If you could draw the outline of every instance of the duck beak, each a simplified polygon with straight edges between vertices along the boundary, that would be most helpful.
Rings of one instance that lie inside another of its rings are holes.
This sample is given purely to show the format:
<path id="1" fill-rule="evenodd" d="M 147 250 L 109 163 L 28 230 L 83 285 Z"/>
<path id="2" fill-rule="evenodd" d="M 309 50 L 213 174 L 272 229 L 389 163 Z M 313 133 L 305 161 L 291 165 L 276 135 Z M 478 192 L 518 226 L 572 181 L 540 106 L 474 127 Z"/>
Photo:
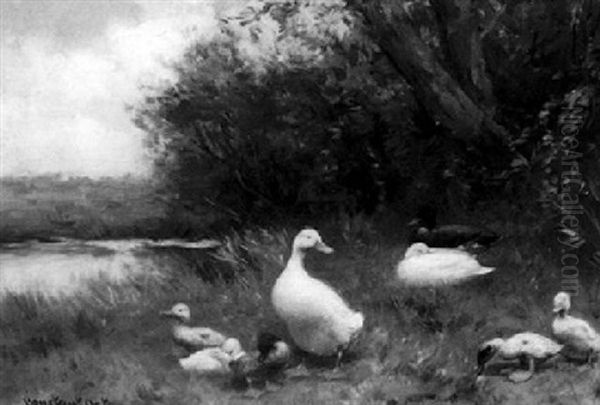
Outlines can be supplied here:
<path id="1" fill-rule="evenodd" d="M 321 252 L 326 254 L 330 254 L 334 252 L 334 249 L 330 247 L 321 241 L 320 241 L 315 245 L 315 249 L 316 249 Z"/>
<path id="2" fill-rule="evenodd" d="M 484 347 L 480 348 L 477 354 L 477 376 L 483 374 L 486 365 L 495 355 L 496 351 L 493 347 L 489 346 Z"/>

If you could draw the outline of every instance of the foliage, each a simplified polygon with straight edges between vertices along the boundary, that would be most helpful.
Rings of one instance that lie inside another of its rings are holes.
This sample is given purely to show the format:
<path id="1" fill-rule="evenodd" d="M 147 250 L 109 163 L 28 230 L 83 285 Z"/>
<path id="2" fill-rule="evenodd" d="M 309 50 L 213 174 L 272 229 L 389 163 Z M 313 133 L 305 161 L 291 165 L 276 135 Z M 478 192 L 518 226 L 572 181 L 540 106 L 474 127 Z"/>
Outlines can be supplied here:
<path id="1" fill-rule="evenodd" d="M 238 212 L 249 212 L 253 209 L 272 212 L 273 208 L 331 210 L 340 207 L 346 210 L 373 210 L 387 192 L 394 196 L 398 187 L 391 179 L 408 182 L 406 144 L 413 142 L 402 135 L 415 132 L 415 124 L 409 112 L 415 105 L 403 80 L 388 73 L 391 68 L 374 45 L 355 26 L 359 23 L 337 3 L 316 2 L 305 7 L 275 3 L 263 15 L 254 10 L 250 21 L 230 19 L 223 25 L 221 35 L 209 44 L 199 43 L 190 50 L 178 68 L 180 78 L 177 84 L 157 97 L 150 98 L 139 112 L 138 123 L 149 130 L 158 131 L 166 141 L 165 166 L 182 199 L 191 204 L 207 204 L 207 199 Z M 268 29 L 281 32 L 275 39 Z M 397 113 L 406 109 L 406 116 Z"/>
<path id="2" fill-rule="evenodd" d="M 528 36 L 523 34 L 512 49 L 505 49 L 505 55 L 514 54 L 537 68 L 528 70 L 520 69 L 517 76 L 520 82 L 506 84 L 523 86 L 526 81 L 532 83 L 532 91 L 519 100 L 509 95 L 509 91 L 503 94 L 508 97 L 505 106 L 506 115 L 514 117 L 514 135 L 511 142 L 514 158 L 509 169 L 503 172 L 501 176 L 511 184 L 521 183 L 537 197 L 548 215 L 558 227 L 572 231 L 576 238 L 567 244 L 566 249 L 580 248 L 586 241 L 591 242 L 589 250 L 600 250 L 600 205 L 598 151 L 600 140 L 598 136 L 597 107 L 600 96 L 600 33 L 598 29 L 599 3 L 590 1 L 572 2 L 556 2 L 525 5 L 512 9 L 513 16 L 508 17 L 514 28 L 518 21 L 517 16 L 526 16 L 520 24 L 529 24 L 533 28 Z M 562 218 L 574 212 L 578 219 L 565 222 Z M 548 14 L 555 16 L 551 21 L 544 16 Z M 591 263 L 594 268 L 599 264 Z M 507 35 L 516 35 L 507 31 Z M 520 119 L 515 113 L 521 113 Z M 510 93 L 516 94 L 513 88 Z M 510 112 L 507 107 L 515 110 Z"/>
<path id="3" fill-rule="evenodd" d="M 536 116 L 543 106 L 557 101 L 584 80 L 591 67 L 585 63 L 593 28 L 594 2 L 576 0 L 491 2 L 404 2 L 318 1 L 284 2 L 254 0 L 231 15 L 222 17 L 219 33 L 209 41 L 197 41 L 177 65 L 178 82 L 148 97 L 136 110 L 136 123 L 148 131 L 150 143 L 161 153 L 157 166 L 171 186 L 176 207 L 199 207 L 239 223 L 249 218 L 274 219 L 280 213 L 324 214 L 333 211 L 369 213 L 385 205 L 411 209 L 422 202 L 452 208 L 501 196 L 528 199 L 544 180 L 536 168 L 543 142 Z"/>

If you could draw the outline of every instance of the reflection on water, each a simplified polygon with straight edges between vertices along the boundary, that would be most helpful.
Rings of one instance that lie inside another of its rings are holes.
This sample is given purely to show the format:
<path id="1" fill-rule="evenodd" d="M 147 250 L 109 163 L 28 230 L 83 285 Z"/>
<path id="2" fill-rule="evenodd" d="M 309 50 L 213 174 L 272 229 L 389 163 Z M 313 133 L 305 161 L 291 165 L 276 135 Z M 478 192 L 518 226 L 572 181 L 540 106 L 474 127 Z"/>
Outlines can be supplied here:
<path id="1" fill-rule="evenodd" d="M 83 291 L 88 287 L 89 281 L 99 279 L 114 283 L 121 283 L 140 274 L 157 275 L 159 271 L 155 261 L 154 249 L 170 247 L 192 248 L 193 249 L 218 246 L 216 241 L 185 242 L 176 240 L 155 241 L 136 239 L 138 240 L 120 240 L 86 241 L 67 240 L 56 243 L 28 243 L 0 245 L 0 296 L 10 293 L 32 292 L 54 297 L 67 296 Z"/>

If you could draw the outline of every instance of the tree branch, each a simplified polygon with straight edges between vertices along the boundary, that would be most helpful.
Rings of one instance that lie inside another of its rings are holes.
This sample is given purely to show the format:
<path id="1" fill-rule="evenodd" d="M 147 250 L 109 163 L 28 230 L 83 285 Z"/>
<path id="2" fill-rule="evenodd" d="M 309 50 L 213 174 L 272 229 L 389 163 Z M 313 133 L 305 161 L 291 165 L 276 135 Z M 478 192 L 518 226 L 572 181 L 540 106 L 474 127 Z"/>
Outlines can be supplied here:
<path id="1" fill-rule="evenodd" d="M 416 98 L 428 113 L 437 123 L 448 129 L 452 137 L 465 140 L 487 139 L 506 144 L 509 136 L 505 129 L 493 120 L 491 111 L 481 108 L 439 62 L 433 51 L 419 36 L 399 7 L 389 14 L 382 10 L 380 2 L 357 1 L 353 3 L 363 15 L 369 26 L 374 39 L 399 72 L 413 88 Z"/>

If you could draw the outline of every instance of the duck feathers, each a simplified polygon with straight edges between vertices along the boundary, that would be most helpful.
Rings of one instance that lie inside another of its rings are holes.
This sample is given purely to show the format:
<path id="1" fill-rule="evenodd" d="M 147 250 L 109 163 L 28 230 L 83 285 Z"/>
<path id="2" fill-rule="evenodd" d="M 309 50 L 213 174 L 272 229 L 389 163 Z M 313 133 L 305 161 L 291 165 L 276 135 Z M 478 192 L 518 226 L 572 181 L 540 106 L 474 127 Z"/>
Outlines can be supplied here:
<path id="1" fill-rule="evenodd" d="M 596 330 L 585 320 L 566 315 L 565 317 L 554 319 L 552 326 L 553 334 L 562 342 L 563 342 L 569 346 L 581 351 L 591 350 L 596 352 L 600 352 L 600 336 Z"/>
<path id="2" fill-rule="evenodd" d="M 175 322 L 172 328 L 172 336 L 174 340 L 178 345 L 182 346 L 191 351 L 208 347 L 214 347 L 219 346 L 225 343 L 226 338 L 223 334 L 208 327 L 194 326 L 190 326 L 191 312 L 189 306 L 184 303 L 177 303 L 171 309 L 159 312 L 161 316 L 172 318 Z"/>
<path id="3" fill-rule="evenodd" d="M 233 359 L 219 348 L 208 348 L 196 352 L 187 357 L 179 359 L 179 363 L 182 368 L 187 371 L 193 371 L 205 374 L 224 374 L 229 372 L 229 362 Z"/>
<path id="4" fill-rule="evenodd" d="M 477 358 L 480 371 L 482 371 L 485 364 L 493 358 L 497 354 L 501 357 L 508 360 L 517 358 L 524 355 L 532 357 L 541 360 L 549 358 L 561 352 L 564 346 L 545 336 L 531 332 L 522 332 L 514 335 L 506 339 L 496 338 L 487 341 L 480 345 Z"/>
<path id="5" fill-rule="evenodd" d="M 223 344 L 226 339 L 226 337 L 220 333 L 208 327 L 191 327 L 184 325 L 175 325 L 172 332 L 174 341 L 180 345 L 189 348 L 199 348 L 214 347 Z"/>
<path id="6" fill-rule="evenodd" d="M 273 288 L 271 297 L 274 308 L 279 317 L 284 320 L 295 343 L 303 350 L 320 355 L 334 354 L 350 343 L 362 329 L 364 321 L 362 313 L 352 310 L 345 301 L 334 289 L 322 281 L 310 276 L 304 268 L 304 254 L 309 249 L 314 248 L 324 253 L 332 253 L 332 249 L 323 243 L 317 231 L 313 229 L 305 229 L 300 232 L 294 240 L 291 256 L 285 268 L 277 280 Z"/>
<path id="7" fill-rule="evenodd" d="M 268 332 L 261 332 L 258 336 L 257 342 L 258 358 L 259 363 L 264 364 L 271 364 L 275 365 L 284 364 L 290 360 L 292 353 L 291 349 L 285 341 L 278 336 Z"/>
<path id="8" fill-rule="evenodd" d="M 184 370 L 197 372 L 204 374 L 225 374 L 231 372 L 230 364 L 242 358 L 247 355 L 242 349 L 240 342 L 234 338 L 229 338 L 219 347 L 213 347 L 204 349 L 196 352 L 187 357 L 179 359 L 179 364 Z"/>
<path id="9" fill-rule="evenodd" d="M 440 248 L 430 249 L 425 245 L 421 243 L 411 245 L 408 249 L 404 259 L 397 265 L 397 275 L 400 280 L 407 285 L 422 286 L 432 286 L 454 284 L 464 281 L 473 277 L 486 274 L 495 270 L 495 268 L 481 266 L 477 260 L 467 252 L 459 249 Z"/>
<path id="10" fill-rule="evenodd" d="M 298 346 L 306 351 L 322 355 L 335 353 L 339 345 L 348 343 L 362 328 L 364 320 L 362 313 L 354 311 L 348 307 L 347 303 L 327 284 L 306 274 L 302 277 L 288 277 L 284 275 L 278 280 L 274 289 L 273 300 L 278 315 L 286 320 L 291 335 Z M 282 292 L 295 290 L 294 294 L 287 294 Z"/>
<path id="11" fill-rule="evenodd" d="M 463 245 L 470 245 L 474 244 L 487 247 L 500 239 L 500 235 L 490 229 L 480 226 L 457 224 L 437 225 L 437 210 L 433 208 L 424 208 L 422 207 L 418 210 L 417 217 L 408 224 L 411 231 L 409 235 L 409 244 L 420 242 L 424 243 L 431 247 L 457 247 Z"/>
<path id="12" fill-rule="evenodd" d="M 583 352 L 600 352 L 600 334 L 586 320 L 575 317 L 568 314 L 571 306 L 571 302 L 570 295 L 565 292 L 558 292 L 554 298 L 553 303 L 553 312 L 556 314 L 552 324 L 552 332 L 557 339 L 570 347 Z"/>

